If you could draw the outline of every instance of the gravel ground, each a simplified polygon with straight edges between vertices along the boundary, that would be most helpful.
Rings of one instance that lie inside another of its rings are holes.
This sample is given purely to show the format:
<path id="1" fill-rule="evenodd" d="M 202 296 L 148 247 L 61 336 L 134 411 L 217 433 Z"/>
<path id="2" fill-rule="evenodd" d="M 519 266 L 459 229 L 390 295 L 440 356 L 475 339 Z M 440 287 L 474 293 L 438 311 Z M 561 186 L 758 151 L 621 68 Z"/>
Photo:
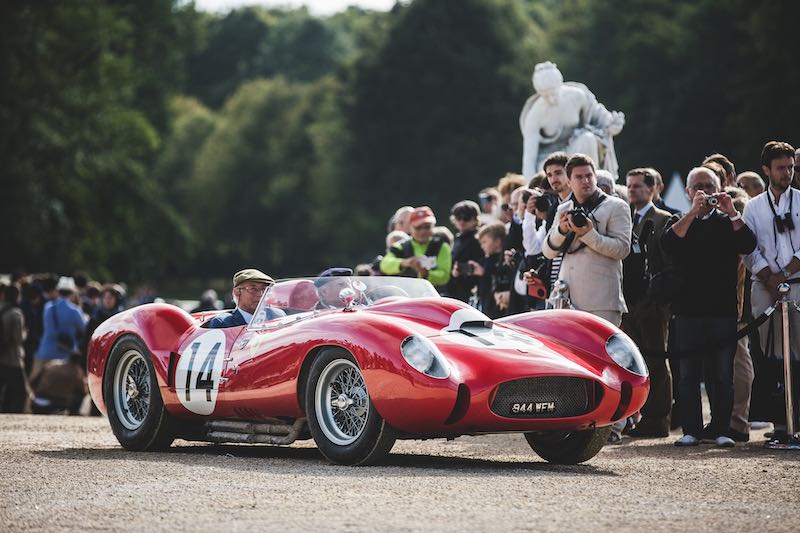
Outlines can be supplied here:
<path id="1" fill-rule="evenodd" d="M 126 530 L 239 531 L 261 530 L 400 531 L 466 531 L 515 530 L 552 531 L 602 529 L 629 530 L 798 531 L 800 508 L 800 452 L 764 450 L 764 431 L 754 432 L 750 443 L 723 450 L 706 445 L 684 450 L 673 446 L 674 439 L 624 440 L 624 444 L 607 447 L 587 464 L 569 467 L 549 465 L 534 455 L 521 435 L 498 435 L 442 440 L 398 442 L 384 466 L 344 467 L 328 464 L 309 440 L 286 447 L 234 445 L 217 446 L 177 441 L 168 453 L 134 453 L 121 450 L 104 418 L 15 415 L 0 415 L 0 531 Z"/>

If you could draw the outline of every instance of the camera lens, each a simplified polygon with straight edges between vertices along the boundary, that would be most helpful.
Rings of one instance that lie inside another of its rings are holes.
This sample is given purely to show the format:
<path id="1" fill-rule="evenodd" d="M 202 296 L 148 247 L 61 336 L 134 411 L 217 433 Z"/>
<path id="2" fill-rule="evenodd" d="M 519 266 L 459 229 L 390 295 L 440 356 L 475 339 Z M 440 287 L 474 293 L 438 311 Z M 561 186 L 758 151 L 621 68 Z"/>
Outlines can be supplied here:
<path id="1" fill-rule="evenodd" d="M 706 199 L 706 202 L 708 206 L 714 207 L 718 205 L 720 200 L 716 197 L 712 196 Z"/>
<path id="2" fill-rule="evenodd" d="M 571 210 L 570 214 L 572 215 L 572 221 L 573 225 L 579 228 L 586 226 L 587 222 L 587 218 L 585 212 L 581 209 Z"/>

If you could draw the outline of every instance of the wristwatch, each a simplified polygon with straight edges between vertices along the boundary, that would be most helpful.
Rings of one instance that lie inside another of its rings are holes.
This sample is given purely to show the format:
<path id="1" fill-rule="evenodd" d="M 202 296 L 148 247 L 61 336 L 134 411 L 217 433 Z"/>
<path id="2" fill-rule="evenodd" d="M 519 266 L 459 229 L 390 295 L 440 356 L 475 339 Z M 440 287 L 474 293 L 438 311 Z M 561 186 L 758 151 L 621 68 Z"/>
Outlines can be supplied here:
<path id="1" fill-rule="evenodd" d="M 742 214 L 737 211 L 736 215 L 734 216 L 730 216 L 729 219 L 731 222 L 736 221 L 742 219 Z"/>

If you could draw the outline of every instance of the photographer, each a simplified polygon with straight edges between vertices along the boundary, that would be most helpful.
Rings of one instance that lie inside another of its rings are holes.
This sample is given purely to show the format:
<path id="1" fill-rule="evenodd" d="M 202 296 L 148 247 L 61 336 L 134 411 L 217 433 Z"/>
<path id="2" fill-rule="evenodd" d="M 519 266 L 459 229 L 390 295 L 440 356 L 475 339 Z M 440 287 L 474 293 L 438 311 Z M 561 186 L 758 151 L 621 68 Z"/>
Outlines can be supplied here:
<path id="1" fill-rule="evenodd" d="M 485 257 L 481 263 L 470 261 L 475 275 L 480 277 L 478 285 L 478 293 L 479 309 L 492 319 L 508 315 L 508 298 L 511 287 L 513 270 L 506 264 L 504 256 L 503 243 L 507 233 L 504 223 L 499 222 L 482 227 L 478 234 L 479 241 Z"/>
<path id="2" fill-rule="evenodd" d="M 548 233 L 543 243 L 543 254 L 551 260 L 563 253 L 563 259 L 558 278 L 566 283 L 572 305 L 576 308 L 599 316 L 618 326 L 623 312 L 627 311 L 622 292 L 622 259 L 629 255 L 632 225 L 629 206 L 619 198 L 608 196 L 597 188 L 594 160 L 582 154 L 575 154 L 566 163 L 566 173 L 573 197 L 556 208 L 556 222 Z"/>
<path id="3" fill-rule="evenodd" d="M 711 169 L 697 166 L 688 173 L 686 191 L 692 202 L 692 208 L 663 234 L 661 241 L 662 248 L 672 259 L 679 284 L 674 290 L 672 305 L 673 318 L 669 330 L 669 355 L 679 357 L 678 403 L 684 436 L 676 442 L 676 446 L 695 446 L 704 437 L 711 438 L 718 446 L 729 447 L 735 444 L 729 436 L 733 399 L 733 369 L 737 330 L 737 282 L 739 255 L 752 253 L 757 240 L 734 207 L 730 195 L 720 192 L 720 179 Z M 705 383 L 712 386 L 710 431 L 704 434 L 699 383 L 705 366 Z"/>
<path id="4" fill-rule="evenodd" d="M 455 238 L 452 250 L 452 265 L 451 278 L 448 284 L 447 292 L 448 296 L 467 302 L 472 295 L 473 290 L 477 284 L 479 279 L 473 272 L 473 268 L 469 261 L 480 262 L 484 255 L 481 249 L 477 236 L 479 209 L 475 201 L 465 200 L 455 204 L 451 210 L 451 220 L 458 232 Z"/>
<path id="5" fill-rule="evenodd" d="M 442 287 L 448 283 L 452 266 L 451 251 L 449 244 L 439 237 L 434 235 L 434 227 L 436 220 L 432 210 L 426 206 L 415 208 L 410 217 L 411 238 L 398 242 L 389 249 L 380 263 L 380 271 L 386 275 L 397 275 L 427 279 L 436 287 Z"/>

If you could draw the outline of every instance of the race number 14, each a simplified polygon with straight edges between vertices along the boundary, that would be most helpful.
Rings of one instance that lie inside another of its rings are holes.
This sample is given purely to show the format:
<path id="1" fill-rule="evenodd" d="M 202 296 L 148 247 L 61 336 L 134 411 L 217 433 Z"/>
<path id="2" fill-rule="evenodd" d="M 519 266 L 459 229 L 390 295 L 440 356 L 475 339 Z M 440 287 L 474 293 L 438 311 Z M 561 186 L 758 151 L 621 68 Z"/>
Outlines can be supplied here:
<path id="1" fill-rule="evenodd" d="M 190 344 L 183 349 L 177 366 L 175 378 L 176 392 L 180 403 L 191 412 L 202 415 L 209 415 L 213 413 L 216 404 L 224 356 L 226 349 L 226 336 L 221 330 L 210 330 L 192 340 Z"/>
<path id="2" fill-rule="evenodd" d="M 191 391 L 193 388 L 197 390 L 205 390 L 206 401 L 211 403 L 211 392 L 214 387 L 214 382 L 212 378 L 213 364 L 217 354 L 221 346 L 221 342 L 216 342 L 211 349 L 203 359 L 202 365 L 195 371 L 195 365 L 197 353 L 201 345 L 201 342 L 195 342 L 190 346 L 191 354 L 187 368 L 185 386 L 185 398 L 187 402 L 191 402 Z M 194 387 L 191 386 L 192 377 L 196 372 L 196 377 Z"/>

